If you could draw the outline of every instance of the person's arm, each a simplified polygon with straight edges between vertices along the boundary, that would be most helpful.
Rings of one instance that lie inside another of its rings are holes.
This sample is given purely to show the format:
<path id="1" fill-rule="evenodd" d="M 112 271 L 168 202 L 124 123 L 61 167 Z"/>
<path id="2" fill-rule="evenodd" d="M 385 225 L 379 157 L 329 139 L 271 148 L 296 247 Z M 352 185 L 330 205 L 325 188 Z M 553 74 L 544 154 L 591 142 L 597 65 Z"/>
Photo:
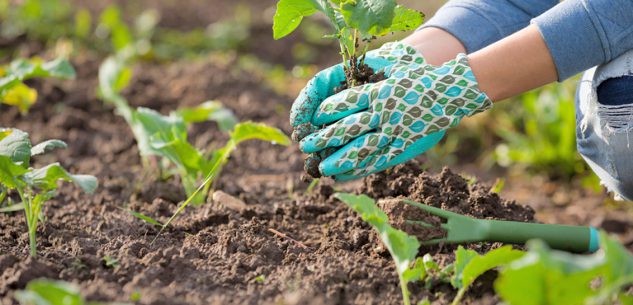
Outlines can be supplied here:
<path id="1" fill-rule="evenodd" d="M 446 3 L 439 11 L 416 32 L 406 38 L 403 42 L 414 47 L 423 54 L 428 63 L 435 65 L 440 65 L 449 60 L 453 59 L 458 53 L 471 53 L 479 50 L 529 25 L 531 19 L 541 14 L 557 4 L 558 0 L 510 0 L 500 1 L 478 0 L 453 0 Z"/>
<path id="2" fill-rule="evenodd" d="M 563 80 L 593 66 L 604 63 L 633 48 L 633 0 L 567 0 L 532 21 L 532 25 L 504 39 L 470 55 L 469 62 L 482 90 L 495 102 L 558 80 Z"/>

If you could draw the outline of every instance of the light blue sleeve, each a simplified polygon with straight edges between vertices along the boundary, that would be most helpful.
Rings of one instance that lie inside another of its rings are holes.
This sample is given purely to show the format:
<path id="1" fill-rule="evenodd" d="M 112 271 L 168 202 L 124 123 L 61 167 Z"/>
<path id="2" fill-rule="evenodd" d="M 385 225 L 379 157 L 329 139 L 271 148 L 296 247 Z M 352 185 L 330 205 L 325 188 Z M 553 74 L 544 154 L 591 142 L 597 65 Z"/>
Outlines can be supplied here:
<path id="1" fill-rule="evenodd" d="M 420 28 L 433 27 L 442 29 L 450 33 L 463 43 L 468 53 L 472 53 L 493 43 L 529 25 L 531 19 L 543 13 L 558 4 L 558 0 L 451 0 L 446 3 L 434 16 Z"/>
<path id="2" fill-rule="evenodd" d="M 531 22 L 537 25 L 551 53 L 558 71 L 559 80 L 563 80 L 591 67 L 611 61 L 628 50 L 633 49 L 633 0 L 566 0 L 536 18 Z"/>
<path id="3" fill-rule="evenodd" d="M 431 27 L 440 28 L 452 34 L 463 43 L 468 53 L 474 52 L 518 31 L 531 23 L 536 24 L 544 39 L 553 57 L 560 82 L 584 70 L 610 61 L 627 51 L 633 49 L 633 0 L 566 0 L 560 3 L 556 0 L 452 0 L 440 9 L 433 17 L 420 28 Z"/>

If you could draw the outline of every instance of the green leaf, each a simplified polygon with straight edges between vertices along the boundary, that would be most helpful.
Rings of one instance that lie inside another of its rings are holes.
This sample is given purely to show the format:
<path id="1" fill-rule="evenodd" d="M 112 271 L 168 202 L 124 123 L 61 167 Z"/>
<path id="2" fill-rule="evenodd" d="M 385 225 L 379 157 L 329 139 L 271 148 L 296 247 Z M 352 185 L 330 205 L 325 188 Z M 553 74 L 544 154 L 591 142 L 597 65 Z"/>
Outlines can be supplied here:
<path id="1" fill-rule="evenodd" d="M 156 220 L 150 217 L 134 211 L 127 209 L 124 210 L 133 216 L 146 222 L 153 225 L 159 226 L 163 226 L 163 224 Z"/>
<path id="2" fill-rule="evenodd" d="M 319 9 L 319 5 L 313 0 L 280 0 L 277 4 L 277 9 L 273 19 L 273 33 L 274 39 L 280 39 L 292 33 L 299 25 L 304 17 L 314 14 Z"/>
<path id="3" fill-rule="evenodd" d="M 27 133 L 17 129 L 0 129 L 3 135 L 3 136 L 0 140 L 0 156 L 5 156 L 10 158 L 14 162 L 21 162 L 23 167 L 28 167 L 29 165 L 31 154 L 31 142 Z"/>
<path id="4" fill-rule="evenodd" d="M 40 69 L 36 69 L 36 74 L 33 76 L 40 77 L 54 77 L 64 79 L 72 79 L 76 78 L 76 73 L 73 67 L 70 62 L 64 59 L 61 58 L 51 61 L 41 64 Z"/>
<path id="5" fill-rule="evenodd" d="M 605 258 L 607 262 L 604 281 L 606 285 L 618 283 L 618 281 L 626 276 L 633 277 L 633 255 L 617 241 L 608 237 L 607 233 L 601 232 L 600 235 L 600 244 L 601 248 L 604 252 Z"/>
<path id="6" fill-rule="evenodd" d="M 222 131 L 232 130 L 237 123 L 237 120 L 232 111 L 224 107 L 221 103 L 214 101 L 208 101 L 206 102 L 194 107 L 184 107 L 179 109 L 174 115 L 178 116 L 186 123 L 195 123 L 207 121 L 216 121 Z"/>
<path id="7" fill-rule="evenodd" d="M 160 146 L 178 139 L 182 142 L 187 142 L 187 136 L 186 127 L 183 121 L 177 117 L 165 116 L 154 110 L 148 108 L 140 107 L 133 113 L 130 125 L 134 132 L 141 155 L 161 155 L 160 149 L 156 149 L 155 146 Z"/>
<path id="8" fill-rule="evenodd" d="M 15 296 L 19 303 L 23 305 L 84 305 L 84 301 L 81 295 L 78 287 L 69 283 L 61 281 L 55 281 L 43 279 L 30 281 L 25 290 L 15 292 Z"/>
<path id="9" fill-rule="evenodd" d="M 130 68 L 126 67 L 126 62 L 124 59 L 113 56 L 109 56 L 100 66 L 98 75 L 99 83 L 99 92 L 105 101 L 114 105 L 121 116 L 131 125 L 133 124 L 133 111 L 126 101 L 119 93 L 128 85 L 132 75 L 132 72 Z"/>
<path id="10" fill-rule="evenodd" d="M 26 114 L 29 110 L 35 103 L 37 99 L 37 91 L 29 87 L 22 83 L 18 83 L 5 91 L 2 96 L 0 102 L 7 105 L 14 106 L 18 108 L 21 114 Z"/>
<path id="11" fill-rule="evenodd" d="M 454 287 L 459 289 L 468 286 L 463 284 L 464 281 L 462 280 L 463 272 L 466 267 L 472 260 L 478 256 L 477 252 L 472 250 L 468 250 L 464 248 L 460 245 L 455 253 L 456 259 L 454 265 L 454 273 L 451 279 L 451 283 Z"/>
<path id="12" fill-rule="evenodd" d="M 409 268 L 409 264 L 414 260 L 420 245 L 416 238 L 405 233 L 390 226 L 388 222 L 388 216 L 376 206 L 375 201 L 366 195 L 356 195 L 341 193 L 337 193 L 336 197 L 347 205 L 361 215 L 362 219 L 367 222 L 379 232 L 381 239 L 391 254 L 397 268 L 398 274 L 403 274 Z"/>
<path id="13" fill-rule="evenodd" d="M 93 193 L 98 185 L 98 181 L 94 176 L 86 175 L 73 175 L 69 173 L 58 163 L 54 163 L 39 169 L 34 169 L 26 174 L 25 173 L 25 178 L 28 184 L 46 191 L 48 191 L 57 189 L 57 181 L 61 181 L 72 182 L 79 186 L 83 190 L 88 193 Z"/>
<path id="14" fill-rule="evenodd" d="M 413 30 L 417 28 L 423 23 L 424 19 L 424 14 L 415 10 L 404 7 L 400 5 L 397 5 L 394 11 L 394 15 L 391 26 L 385 31 L 389 32 L 402 31 L 406 31 Z"/>
<path id="15" fill-rule="evenodd" d="M 289 138 L 280 130 L 276 128 L 268 126 L 264 124 L 247 121 L 248 122 L 243 122 L 236 125 L 234 130 L 231 134 L 231 138 L 235 143 L 236 145 L 244 141 L 253 139 L 257 139 L 271 142 L 275 144 L 278 144 L 286 146 L 291 143 Z"/>
<path id="16" fill-rule="evenodd" d="M 9 189 L 15 189 L 20 188 L 24 185 L 24 181 L 20 177 L 28 172 L 27 169 L 17 164 L 7 156 L 0 155 L 0 183 L 4 186 Z"/>
<path id="17" fill-rule="evenodd" d="M 594 296 L 595 292 L 590 287 L 592 280 L 600 275 L 604 262 L 601 255 L 586 256 L 574 255 L 565 252 L 550 250 L 541 240 L 535 240 L 528 243 L 529 252 L 519 259 L 515 260 L 502 269 L 499 277 L 494 284 L 496 291 L 504 301 L 512 305 L 556 305 L 560 304 L 577 305 L 585 304 L 585 301 Z"/>
<path id="18" fill-rule="evenodd" d="M 379 36 L 386 34 L 391 27 L 395 14 L 396 3 L 395 0 L 346 0 L 341 2 L 341 12 L 346 22 L 349 26 L 359 30 L 363 34 L 367 34 Z"/>
<path id="19" fill-rule="evenodd" d="M 464 250 L 461 246 L 457 251 L 457 257 L 455 265 L 455 271 L 454 276 L 455 284 L 451 278 L 451 283 L 457 288 L 468 287 L 480 276 L 484 273 L 497 267 L 505 265 L 523 256 L 525 252 L 513 249 L 512 246 L 505 246 L 491 251 L 481 256 L 474 251 L 470 250 Z M 460 259 L 460 249 L 462 253 L 461 262 Z"/>
<path id="20" fill-rule="evenodd" d="M 63 149 L 67 148 L 67 144 L 64 142 L 60 140 L 55 139 L 51 139 L 43 142 L 36 145 L 31 148 L 31 156 L 42 155 L 40 154 L 45 154 L 59 148 Z"/>
<path id="21" fill-rule="evenodd" d="M 1 208 L 0 209 L 0 213 L 8 213 L 13 212 L 20 211 L 24 210 L 24 203 L 22 202 L 15 204 Z"/>

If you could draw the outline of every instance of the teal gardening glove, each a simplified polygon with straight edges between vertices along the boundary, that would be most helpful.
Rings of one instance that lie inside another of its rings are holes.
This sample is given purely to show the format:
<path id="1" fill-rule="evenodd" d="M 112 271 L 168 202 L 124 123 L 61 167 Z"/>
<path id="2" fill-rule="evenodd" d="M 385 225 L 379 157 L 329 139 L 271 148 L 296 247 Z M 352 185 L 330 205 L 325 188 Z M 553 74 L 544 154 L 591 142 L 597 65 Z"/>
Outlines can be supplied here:
<path id="1" fill-rule="evenodd" d="M 306 153 L 313 153 L 330 148 L 337 148 L 335 152 L 320 163 L 319 170 L 324 176 L 333 176 L 338 180 L 347 180 L 359 178 L 405 162 L 426 151 L 438 143 L 445 134 L 446 129 L 457 125 L 463 118 L 491 108 L 492 102 L 479 88 L 465 55 L 459 54 L 456 59 L 437 67 L 425 64 L 421 54 L 411 47 L 400 43 L 389 43 L 377 51 L 389 50 L 400 55 L 394 64 L 382 67 L 388 77 L 386 80 L 349 89 L 327 98 L 318 104 L 309 122 L 315 126 L 329 125 L 328 126 L 303 138 L 300 144 L 302 150 Z"/>

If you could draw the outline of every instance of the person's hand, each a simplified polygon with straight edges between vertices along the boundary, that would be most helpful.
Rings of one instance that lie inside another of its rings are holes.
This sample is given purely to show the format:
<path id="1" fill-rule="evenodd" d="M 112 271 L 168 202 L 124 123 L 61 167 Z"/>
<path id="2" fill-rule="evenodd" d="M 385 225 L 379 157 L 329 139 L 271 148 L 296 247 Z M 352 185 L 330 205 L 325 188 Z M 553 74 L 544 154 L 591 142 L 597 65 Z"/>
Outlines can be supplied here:
<path id="1" fill-rule="evenodd" d="M 302 139 L 300 145 L 302 152 L 313 153 L 330 148 L 337 148 L 336 152 L 321 162 L 318 170 L 325 176 L 332 176 L 339 181 L 359 178 L 404 162 L 424 152 L 440 141 L 447 129 L 457 125 L 464 116 L 469 116 L 488 109 L 492 107 L 492 101 L 481 91 L 464 54 L 459 54 L 455 60 L 450 61 L 439 67 L 424 64 L 423 57 L 412 48 L 399 44 L 411 56 L 409 60 L 403 61 L 386 68 L 387 80 L 352 88 L 329 97 L 322 102 L 312 117 L 311 122 L 314 126 L 329 125 L 323 129 L 313 133 Z"/>
<path id="2" fill-rule="evenodd" d="M 320 127 L 312 124 L 313 115 L 324 100 L 334 94 L 335 88 L 340 86 L 345 80 L 345 73 L 343 64 L 339 64 L 318 72 L 306 85 L 294 102 L 290 114 L 290 122 L 293 129 L 292 139 L 297 142 L 301 140 L 309 134 L 319 129 Z M 401 43 L 387 43 L 380 48 L 367 53 L 363 62 L 376 72 L 385 72 L 386 69 L 398 63 L 417 61 L 417 64 L 424 64 L 424 58 L 412 48 L 406 46 Z"/>

